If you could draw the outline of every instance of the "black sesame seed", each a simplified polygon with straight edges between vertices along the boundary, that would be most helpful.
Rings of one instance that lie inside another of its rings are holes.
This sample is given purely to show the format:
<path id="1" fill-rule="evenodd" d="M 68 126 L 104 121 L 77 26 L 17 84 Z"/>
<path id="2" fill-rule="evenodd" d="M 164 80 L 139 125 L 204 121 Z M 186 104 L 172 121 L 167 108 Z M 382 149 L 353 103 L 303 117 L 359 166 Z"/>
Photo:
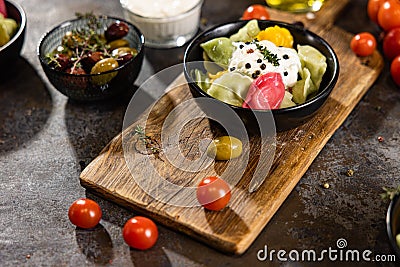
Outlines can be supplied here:
<path id="1" fill-rule="evenodd" d="M 283 59 L 287 60 L 288 58 L 289 60 L 289 56 L 286 54 L 284 54 L 283 57 Z"/>
<path id="2" fill-rule="evenodd" d="M 251 68 L 251 64 L 250 63 L 246 63 L 245 66 L 245 68 L 250 69 Z"/>
<path id="3" fill-rule="evenodd" d="M 284 76 L 288 76 L 288 72 L 286 70 L 284 73 Z"/>
<path id="4" fill-rule="evenodd" d="M 258 75 L 261 73 L 260 70 L 256 70 L 255 73 Z"/>
<path id="5" fill-rule="evenodd" d="M 252 75 L 253 80 L 254 78 L 255 80 L 258 76 L 258 74 L 254 73 Z"/>
<path id="6" fill-rule="evenodd" d="M 246 45 L 249 45 L 251 43 L 249 42 L 245 42 Z"/>
<path id="7" fill-rule="evenodd" d="M 265 70 L 266 69 L 266 65 L 264 63 L 260 65 L 261 70 Z"/>
<path id="8" fill-rule="evenodd" d="M 241 44 L 239 47 L 240 49 L 244 48 L 244 45 Z"/>
<path id="9" fill-rule="evenodd" d="M 257 63 L 262 63 L 262 59 L 258 58 L 260 59 L 257 59 Z"/>
<path id="10" fill-rule="evenodd" d="M 235 67 L 231 67 L 230 70 L 230 71 L 234 71 L 235 69 Z"/>

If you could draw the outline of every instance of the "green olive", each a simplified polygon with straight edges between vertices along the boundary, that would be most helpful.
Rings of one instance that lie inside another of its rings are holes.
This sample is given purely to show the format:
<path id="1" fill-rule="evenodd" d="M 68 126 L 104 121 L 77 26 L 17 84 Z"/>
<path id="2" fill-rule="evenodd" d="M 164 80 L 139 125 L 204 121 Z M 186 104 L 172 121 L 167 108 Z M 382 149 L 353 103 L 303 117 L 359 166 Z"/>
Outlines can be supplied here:
<path id="1" fill-rule="evenodd" d="M 123 39 L 119 39 L 112 41 L 109 43 L 110 49 L 111 50 L 113 50 L 117 48 L 124 47 L 129 47 L 129 42 L 127 40 Z"/>
<path id="2" fill-rule="evenodd" d="M 242 152 L 242 142 L 238 139 L 234 137 L 230 136 L 222 136 L 213 140 L 208 147 L 207 152 L 208 156 L 215 158 L 217 160 L 227 160 L 236 158 L 240 156 Z"/>
<path id="3" fill-rule="evenodd" d="M 104 58 L 96 63 L 92 68 L 91 70 L 91 74 L 97 74 L 112 70 L 118 67 L 118 63 L 115 59 L 111 58 Z M 97 75 L 93 77 L 92 78 L 93 83 L 97 85 L 103 85 L 107 83 L 113 79 L 117 74 L 117 72 L 114 72 L 102 75 Z"/>
<path id="4" fill-rule="evenodd" d="M 136 57 L 137 53 L 137 50 L 135 48 L 127 47 L 120 47 L 113 50 L 112 49 L 111 55 L 114 57 L 118 57 L 127 53 L 129 53 Z"/>

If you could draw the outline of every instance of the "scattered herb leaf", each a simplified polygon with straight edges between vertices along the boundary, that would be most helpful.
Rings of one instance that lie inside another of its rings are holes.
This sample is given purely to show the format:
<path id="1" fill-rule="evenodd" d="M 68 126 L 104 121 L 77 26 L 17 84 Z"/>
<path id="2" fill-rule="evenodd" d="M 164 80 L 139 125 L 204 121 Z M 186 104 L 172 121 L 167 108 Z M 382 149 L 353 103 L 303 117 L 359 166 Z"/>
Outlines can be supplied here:
<path id="1" fill-rule="evenodd" d="M 396 195 L 400 194 L 400 185 L 396 188 L 391 188 L 383 187 L 383 189 L 385 192 L 381 194 L 381 197 L 384 199 L 388 199 L 392 200 Z"/>
<path id="2" fill-rule="evenodd" d="M 152 137 L 147 135 L 146 134 L 143 128 L 139 125 L 137 125 L 134 131 L 134 135 L 136 135 L 138 136 L 138 140 L 142 143 L 151 154 L 153 154 L 158 158 L 161 151 L 159 143 Z"/>

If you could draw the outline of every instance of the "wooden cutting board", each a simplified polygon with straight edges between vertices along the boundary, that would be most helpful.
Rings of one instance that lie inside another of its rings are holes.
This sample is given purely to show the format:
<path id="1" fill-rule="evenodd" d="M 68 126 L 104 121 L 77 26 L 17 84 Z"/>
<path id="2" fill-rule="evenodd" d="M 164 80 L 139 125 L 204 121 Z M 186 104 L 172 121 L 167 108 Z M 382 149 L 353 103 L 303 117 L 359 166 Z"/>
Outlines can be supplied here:
<path id="1" fill-rule="evenodd" d="M 245 163 L 241 158 L 227 162 L 217 162 L 198 172 L 183 171 L 177 167 L 161 152 L 158 157 L 146 154 L 136 146 L 140 145 L 133 133 L 137 125 L 146 126 L 146 132 L 161 144 L 160 129 L 168 113 L 185 100 L 190 99 L 191 95 L 187 86 L 180 83 L 183 76 L 179 77 L 175 87 L 154 105 L 147 116 L 142 116 L 107 145 L 96 159 L 87 166 L 80 176 L 81 185 L 96 192 L 106 198 L 133 209 L 161 223 L 186 234 L 224 252 L 238 254 L 245 252 L 282 204 L 334 132 L 343 122 L 376 79 L 383 67 L 383 59 L 378 52 L 367 58 L 357 58 L 348 47 L 352 35 L 334 26 L 333 22 L 338 14 L 347 4 L 347 0 L 327 1 L 325 6 L 317 13 L 315 18 L 311 20 L 304 14 L 292 14 L 271 10 L 271 19 L 289 22 L 303 21 L 306 27 L 318 34 L 328 41 L 337 53 L 341 68 L 338 83 L 323 108 L 307 123 L 295 129 L 279 133 L 277 137 L 277 145 L 272 167 L 269 173 L 265 173 L 266 179 L 262 186 L 253 194 L 248 193 L 248 187 L 254 168 L 259 162 L 259 141 L 256 136 L 250 138 L 249 143 L 245 143 L 245 152 L 250 152 L 250 157 Z M 191 207 L 176 206 L 157 200 L 150 196 L 166 192 L 163 183 L 154 183 L 148 194 L 142 190 L 139 184 L 152 182 L 159 173 L 165 180 L 182 187 L 182 192 L 170 194 L 170 204 L 185 200 L 189 203 L 196 204 L 192 192 L 183 189 L 196 185 L 205 175 L 220 174 L 236 174 L 228 166 L 229 162 L 237 165 L 245 164 L 245 173 L 238 183 L 232 188 L 232 197 L 228 207 L 219 212 L 206 211 L 199 206 Z M 165 128 L 164 133 L 179 137 L 179 148 L 182 155 L 189 160 L 199 160 L 199 140 L 220 134 L 209 123 L 207 119 L 190 120 L 180 131 L 176 132 L 177 125 Z M 196 110 L 190 108 L 183 112 L 179 112 L 180 119 L 190 118 L 196 114 Z M 124 158 L 123 144 L 131 148 Z M 169 140 L 161 145 L 167 149 Z M 149 167 L 157 172 L 151 174 Z M 143 172 L 148 175 L 138 175 Z"/>

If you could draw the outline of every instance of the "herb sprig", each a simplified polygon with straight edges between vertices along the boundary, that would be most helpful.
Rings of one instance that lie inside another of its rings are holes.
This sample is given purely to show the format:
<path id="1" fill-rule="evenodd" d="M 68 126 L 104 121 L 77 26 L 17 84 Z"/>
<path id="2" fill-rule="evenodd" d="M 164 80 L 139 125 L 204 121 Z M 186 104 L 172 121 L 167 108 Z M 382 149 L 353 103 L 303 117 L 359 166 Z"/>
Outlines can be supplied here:
<path id="1" fill-rule="evenodd" d="M 259 44 L 257 40 L 255 40 L 253 41 L 257 48 L 262 54 L 265 60 L 266 60 L 270 63 L 274 65 L 272 66 L 276 66 L 275 67 L 280 65 L 279 62 L 280 58 L 277 57 L 277 54 L 274 54 L 265 47 Z"/>
<path id="2" fill-rule="evenodd" d="M 146 134 L 144 129 L 139 125 L 137 125 L 134 131 L 134 135 L 137 135 L 138 137 L 138 141 L 140 141 L 146 148 L 150 153 L 155 155 L 156 158 L 159 158 L 159 155 L 161 151 L 159 143 L 152 137 Z"/>
<path id="3" fill-rule="evenodd" d="M 75 13 L 76 17 L 80 19 L 87 19 L 86 26 L 80 29 L 74 30 L 65 34 L 59 47 L 46 55 L 47 60 L 49 65 L 53 64 L 58 67 L 62 67 L 57 59 L 58 54 L 66 54 L 70 57 L 73 62 L 72 73 L 75 68 L 80 67 L 81 61 L 84 55 L 90 52 L 101 51 L 107 57 L 111 56 L 109 52 L 110 45 L 106 41 L 99 32 L 103 30 L 102 26 L 97 16 L 91 12 L 89 13 Z"/>
<path id="4" fill-rule="evenodd" d="M 385 192 L 381 194 L 381 197 L 384 199 L 388 199 L 392 200 L 396 195 L 400 194 L 400 185 L 398 186 L 396 187 L 398 188 L 391 188 L 383 187 L 383 189 Z"/>

